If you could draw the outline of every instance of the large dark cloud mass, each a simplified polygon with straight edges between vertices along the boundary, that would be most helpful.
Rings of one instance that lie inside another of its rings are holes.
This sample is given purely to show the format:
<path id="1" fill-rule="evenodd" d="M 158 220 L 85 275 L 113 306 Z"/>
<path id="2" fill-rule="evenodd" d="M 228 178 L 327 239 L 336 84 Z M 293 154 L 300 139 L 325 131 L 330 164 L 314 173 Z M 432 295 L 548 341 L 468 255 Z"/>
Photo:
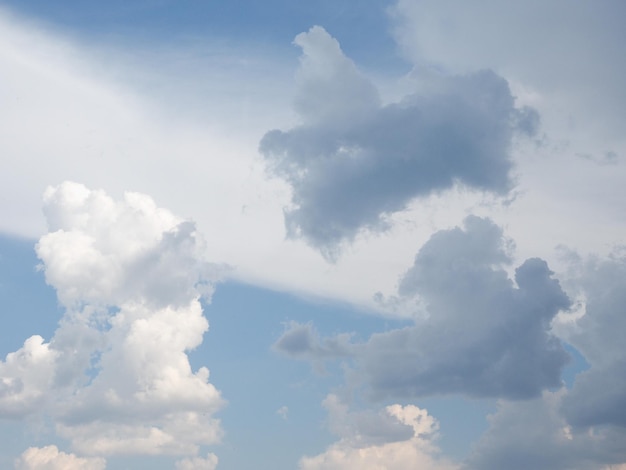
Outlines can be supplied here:
<path id="1" fill-rule="evenodd" d="M 263 137 L 259 147 L 272 172 L 287 181 L 293 189 L 292 205 L 284 214 L 289 236 L 299 236 L 331 257 L 342 241 L 352 239 L 360 229 L 381 230 L 388 226 L 387 216 L 404 208 L 411 199 L 451 188 L 457 183 L 479 190 L 505 194 L 512 186 L 511 175 L 512 163 L 509 152 L 514 132 L 533 133 L 537 125 L 538 116 L 534 110 L 516 108 L 506 80 L 489 70 L 463 76 L 440 76 L 424 91 L 406 97 L 400 102 L 382 106 L 376 89 L 343 54 L 337 42 L 319 26 L 296 37 L 295 43 L 303 49 L 295 107 L 301 118 L 301 124 L 287 131 L 272 130 Z"/>
<path id="2" fill-rule="evenodd" d="M 458 394 L 475 397 L 497 397 L 513 399 L 526 399 L 537 397 L 542 390 L 561 387 L 561 371 L 570 358 L 559 341 L 551 332 L 550 322 L 560 310 L 569 309 L 570 301 L 544 260 L 534 258 L 527 260 L 515 270 L 515 282 L 508 277 L 503 265 L 509 262 L 506 239 L 502 235 L 501 229 L 487 219 L 470 216 L 465 221 L 465 227 L 436 232 L 417 254 L 413 267 L 405 274 L 398 292 L 405 299 L 420 298 L 426 309 L 428 318 L 416 321 L 413 325 L 372 335 L 366 343 L 349 344 L 346 336 L 322 340 L 310 326 L 293 324 L 275 344 L 276 349 L 290 356 L 316 361 L 337 357 L 353 357 L 374 398 L 400 397 L 405 398 L 442 394 Z"/>
<path id="3" fill-rule="evenodd" d="M 530 401 L 500 402 L 496 413 L 489 417 L 490 427 L 475 445 L 471 454 L 462 465 L 460 470 L 590 470 L 608 470 L 612 468 L 616 470 L 624 468 L 621 464 L 626 461 L 626 430 L 614 427 L 604 427 L 581 431 L 571 428 L 559 411 L 562 400 L 567 399 L 567 391 L 563 389 L 557 392 L 544 392 L 543 396 Z"/>
<path id="4" fill-rule="evenodd" d="M 361 362 L 375 395 L 411 397 L 445 393 L 456 393 L 479 397 L 501 397 L 523 399 L 537 396 L 543 389 L 561 386 L 560 372 L 569 359 L 560 342 L 550 331 L 550 322 L 559 311 L 569 307 L 570 302 L 544 261 L 536 258 L 527 260 L 515 270 L 515 285 L 501 265 L 508 260 L 501 231 L 491 221 L 472 216 L 466 219 L 464 229 L 457 228 L 436 233 L 417 254 L 414 265 L 406 274 L 400 285 L 400 294 L 406 296 L 419 294 L 426 305 L 430 318 L 411 327 L 373 335 L 363 350 Z"/>

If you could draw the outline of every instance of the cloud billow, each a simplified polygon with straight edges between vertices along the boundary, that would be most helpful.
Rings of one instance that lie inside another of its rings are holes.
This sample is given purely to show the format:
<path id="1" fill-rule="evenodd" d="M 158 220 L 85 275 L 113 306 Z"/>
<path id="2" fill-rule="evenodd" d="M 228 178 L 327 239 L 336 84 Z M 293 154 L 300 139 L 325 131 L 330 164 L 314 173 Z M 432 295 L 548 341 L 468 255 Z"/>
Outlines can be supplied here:
<path id="1" fill-rule="evenodd" d="M 306 359 L 314 364 L 321 361 L 343 358 L 354 363 L 357 374 L 367 386 L 369 395 L 374 399 L 407 398 L 451 394 L 482 398 L 503 398 L 517 400 L 536 398 L 546 389 L 556 389 L 562 386 L 561 373 L 569 358 L 560 341 L 551 331 L 551 322 L 560 311 L 569 309 L 571 303 L 545 261 L 538 258 L 528 259 L 516 269 L 513 281 L 503 267 L 511 262 L 508 249 L 510 243 L 491 220 L 469 215 L 462 227 L 436 232 L 416 255 L 414 264 L 399 283 L 399 298 L 404 302 L 419 302 L 425 310 L 426 318 L 416 319 L 412 325 L 374 334 L 364 343 L 350 342 L 350 334 L 322 339 L 311 325 L 292 324 L 274 345 L 275 349 L 291 357 Z"/>
<path id="2" fill-rule="evenodd" d="M 527 259 L 515 272 L 515 284 L 508 276 L 501 264 L 509 262 L 501 230 L 489 220 L 471 216 L 465 220 L 465 227 L 440 231 L 433 235 L 416 256 L 414 265 L 405 275 L 400 285 L 400 295 L 409 298 L 418 294 L 428 311 L 428 319 L 416 322 L 414 326 L 373 335 L 363 348 L 359 360 L 375 396 L 400 396 L 409 397 L 453 393 L 476 397 L 498 397 L 512 399 L 526 399 L 538 396 L 543 389 L 561 387 L 561 370 L 570 359 L 560 342 L 550 331 L 550 322 L 558 312 L 569 308 L 570 301 L 543 260 L 536 258 Z"/>
<path id="3" fill-rule="evenodd" d="M 418 468 L 424 470 L 455 470 L 459 467 L 443 457 L 436 444 L 438 427 L 438 422 L 425 410 L 413 405 L 402 406 L 398 403 L 388 406 L 377 412 L 369 411 L 353 411 L 334 394 L 329 394 L 322 403 L 329 413 L 329 428 L 340 438 L 322 453 L 315 456 L 305 456 L 300 460 L 298 468 L 302 470 L 347 470 L 357 468 L 365 470 L 377 470 L 382 468 L 390 470 L 401 470 Z"/>
<path id="4" fill-rule="evenodd" d="M 581 428 L 606 425 L 613 426 L 626 430 L 626 353 L 624 349 L 624 331 L 626 331 L 626 258 L 617 258 L 612 260 L 592 261 L 586 266 L 580 283 L 586 297 L 586 311 L 584 316 L 578 320 L 575 333 L 568 338 L 584 355 L 591 367 L 577 376 L 571 391 L 563 400 L 563 412 L 571 425 Z"/>
<path id="5" fill-rule="evenodd" d="M 301 237 L 331 259 L 343 241 L 351 241 L 361 229 L 379 231 L 389 227 L 388 216 L 405 208 L 412 199 L 452 188 L 456 184 L 501 195 L 506 194 L 512 186 L 510 146 L 514 133 L 533 133 L 539 117 L 534 110 L 516 108 L 507 81 L 488 69 L 470 75 L 438 77 L 428 90 L 408 96 L 396 103 L 381 105 L 377 90 L 343 54 L 336 40 L 320 27 L 313 27 L 310 31 L 297 36 L 295 43 L 303 49 L 295 106 L 301 118 L 301 124 L 287 131 L 273 130 L 265 134 L 259 146 L 272 173 L 284 179 L 292 186 L 292 207 L 285 209 L 285 221 L 289 237 Z"/>
<path id="6" fill-rule="evenodd" d="M 50 232 L 41 237 L 36 248 L 48 284 L 54 287 L 65 312 L 52 339 L 47 344 L 41 336 L 31 336 L 18 351 L 9 354 L 0 364 L 0 417 L 21 418 L 31 415 L 53 419 L 56 435 L 68 440 L 74 450 L 84 455 L 155 454 L 194 455 L 200 446 L 218 442 L 222 433 L 220 423 L 213 415 L 224 403 L 220 393 L 209 381 L 209 371 L 205 366 L 193 371 L 187 353 L 200 345 L 209 326 L 203 314 L 200 297 L 208 295 L 220 271 L 204 259 L 204 243 L 192 222 L 180 219 L 142 194 L 126 193 L 122 201 L 115 201 L 102 191 L 92 191 L 79 184 L 67 182 L 47 189 L 43 204 Z M 69 459 L 63 454 L 55 455 L 51 446 L 25 453 L 24 461 L 50 455 L 56 459 Z"/>

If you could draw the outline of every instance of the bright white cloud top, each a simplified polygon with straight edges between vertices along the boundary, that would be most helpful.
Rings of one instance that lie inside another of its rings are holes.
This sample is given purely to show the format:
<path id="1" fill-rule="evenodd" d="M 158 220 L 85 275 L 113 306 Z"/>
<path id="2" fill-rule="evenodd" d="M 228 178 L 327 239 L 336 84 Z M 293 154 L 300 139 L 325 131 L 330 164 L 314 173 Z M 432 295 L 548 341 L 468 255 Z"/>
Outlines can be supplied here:
<path id="1" fill-rule="evenodd" d="M 383 469 L 482 470 L 499 469 L 602 470 L 626 466 L 626 259 L 624 255 L 626 179 L 626 64 L 620 44 L 626 44 L 626 8 L 620 0 L 510 4 L 489 0 L 471 3 L 416 0 L 322 1 L 302 4 L 279 0 L 247 5 L 243 17 L 239 2 L 120 2 L 88 6 L 64 0 L 53 11 L 43 2 L 5 0 L 0 7 L 0 306 L 4 304 L 0 383 L 0 466 L 28 469 L 160 468 L 227 470 L 267 465 L 277 469 Z M 43 281 L 54 290 L 58 305 L 45 296 Z"/>

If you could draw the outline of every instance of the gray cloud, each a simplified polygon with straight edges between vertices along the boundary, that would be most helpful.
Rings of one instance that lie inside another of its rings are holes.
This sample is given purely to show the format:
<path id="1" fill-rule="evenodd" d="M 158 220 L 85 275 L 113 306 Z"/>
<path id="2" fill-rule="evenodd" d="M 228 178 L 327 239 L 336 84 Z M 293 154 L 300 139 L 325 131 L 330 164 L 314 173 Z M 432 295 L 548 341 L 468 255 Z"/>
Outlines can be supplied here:
<path id="1" fill-rule="evenodd" d="M 285 331 L 277 341 L 273 344 L 273 349 L 294 358 L 312 360 L 317 361 L 327 359 L 350 356 L 352 353 L 352 345 L 350 341 L 351 334 L 342 334 L 327 338 L 321 338 L 319 334 L 311 323 L 303 324 L 295 322 L 290 322 Z"/>
<path id="2" fill-rule="evenodd" d="M 375 395 L 409 397 L 446 393 L 458 393 L 478 397 L 504 397 L 512 399 L 527 399 L 538 395 L 543 389 L 561 386 L 560 372 L 569 359 L 560 342 L 550 331 L 550 322 L 560 309 L 568 309 L 570 302 L 544 260 L 535 258 L 527 260 L 515 270 L 516 287 L 500 264 L 508 261 L 501 230 L 490 221 L 473 216 L 466 219 L 464 228 L 441 231 L 433 235 L 416 256 L 414 265 L 406 274 L 400 285 L 400 294 L 406 296 L 419 294 L 425 303 L 430 318 L 411 327 L 373 335 L 363 349 L 359 358 Z"/>
<path id="3" fill-rule="evenodd" d="M 377 231 L 388 228 L 388 215 L 404 209 L 410 200 L 462 184 L 475 189 L 506 195 L 512 185 L 510 147 L 515 132 L 534 133 L 538 124 L 538 114 L 532 109 L 516 109 L 507 81 L 488 69 L 470 75 L 437 77 L 424 92 L 407 96 L 400 102 L 382 106 L 375 88 L 343 54 L 336 40 L 318 26 L 296 37 L 295 43 L 303 49 L 295 107 L 301 118 L 301 124 L 287 131 L 275 130 L 268 132 L 261 141 L 260 149 L 271 171 L 293 186 L 292 207 L 285 210 L 285 221 L 289 237 L 301 237 L 328 257 L 336 255 L 341 243 L 352 239 L 362 229 Z"/>
<path id="4" fill-rule="evenodd" d="M 531 468 L 537 470 L 588 470 L 609 469 L 611 465 L 620 464 L 626 460 L 626 453 L 624 445 L 626 434 L 623 429 L 612 427 L 595 428 L 593 432 L 577 432 L 569 427 L 559 410 L 561 401 L 567 398 L 567 391 L 561 390 L 555 393 L 547 392 L 541 397 L 530 401 L 506 402 L 499 403 L 497 412 L 490 417 L 490 428 L 480 439 L 462 468 L 464 470 L 525 470 Z"/>
<path id="5" fill-rule="evenodd" d="M 577 376 L 570 394 L 564 399 L 563 410 L 569 422 L 573 425 L 585 427 L 607 424 L 626 428 L 626 352 L 624 348 L 624 332 L 626 328 L 626 259 L 615 259 L 601 262 L 591 262 L 585 267 L 582 282 L 586 300 L 586 313 L 577 323 L 576 331 L 568 338 L 583 354 L 592 367 Z"/>
<path id="6" fill-rule="evenodd" d="M 274 349 L 296 358 L 309 360 L 316 363 L 333 358 L 350 356 L 374 399 L 390 397 L 412 398 L 440 394 L 459 394 L 475 397 L 498 397 L 512 399 L 526 399 L 537 397 L 544 389 L 561 387 L 561 370 L 570 359 L 559 339 L 552 334 L 550 325 L 557 312 L 570 308 L 570 301 L 544 260 L 536 258 L 528 259 L 515 270 L 515 282 L 508 277 L 502 265 L 511 262 L 507 250 L 511 242 L 504 238 L 501 229 L 489 220 L 471 216 L 465 220 L 465 227 L 436 232 L 417 254 L 414 264 L 401 281 L 399 291 L 401 297 L 408 299 L 419 296 L 429 316 L 407 327 L 374 334 L 364 343 L 351 343 L 349 335 L 321 338 L 310 323 L 305 325 L 293 323 L 275 344 Z"/>

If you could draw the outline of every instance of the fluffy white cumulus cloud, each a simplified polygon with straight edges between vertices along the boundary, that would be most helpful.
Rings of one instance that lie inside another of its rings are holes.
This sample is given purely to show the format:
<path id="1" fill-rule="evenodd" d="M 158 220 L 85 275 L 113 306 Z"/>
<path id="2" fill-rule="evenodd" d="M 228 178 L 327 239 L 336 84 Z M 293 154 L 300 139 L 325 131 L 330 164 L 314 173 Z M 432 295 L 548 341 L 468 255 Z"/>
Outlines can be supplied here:
<path id="1" fill-rule="evenodd" d="M 214 470 L 217 468 L 218 460 L 217 456 L 215 454 L 209 453 L 206 458 L 198 457 L 190 458 L 181 460 L 176 463 L 176 470 Z"/>
<path id="2" fill-rule="evenodd" d="M 23 452 L 21 456 L 15 461 L 15 470 L 104 470 L 106 465 L 104 458 L 80 458 L 73 454 L 69 454 L 59 451 L 56 446 L 52 445 L 40 448 L 32 447 Z"/>
<path id="3" fill-rule="evenodd" d="M 53 378 L 55 362 L 59 352 L 51 349 L 49 343 L 44 343 L 42 336 L 36 335 L 27 339 L 19 350 L 8 354 L 4 362 L 0 361 L 0 414 L 5 417 L 20 417 L 33 411 L 45 402 L 46 393 L 51 385 Z"/>
<path id="4" fill-rule="evenodd" d="M 91 191 L 79 184 L 69 182 L 54 188 L 48 188 L 44 195 L 44 207 L 49 233 L 42 237 L 37 246 L 37 252 L 44 264 L 47 282 L 57 290 L 59 300 L 69 308 L 81 302 L 96 306 L 143 302 L 152 306 L 175 305 L 187 302 L 196 295 L 194 289 L 204 273 L 199 256 L 204 244 L 198 236 L 193 223 L 181 220 L 165 209 L 158 208 L 150 197 L 135 193 L 126 193 L 122 202 L 116 202 L 102 191 Z"/>
<path id="5" fill-rule="evenodd" d="M 199 445 L 219 442 L 222 428 L 212 414 L 224 403 L 220 393 L 209 381 L 209 371 L 205 366 L 193 371 L 186 354 L 201 343 L 209 323 L 203 315 L 200 297 L 211 293 L 211 284 L 219 273 L 203 257 L 204 244 L 192 222 L 181 220 L 165 209 L 158 208 L 152 199 L 142 194 L 128 193 L 118 202 L 101 191 L 92 191 L 79 184 L 69 182 L 46 190 L 43 206 L 50 231 L 40 239 L 37 248 L 47 282 L 55 288 L 66 311 L 53 338 L 48 344 L 38 337 L 31 337 L 20 350 L 9 355 L 0 366 L 3 372 L 2 393 L 3 416 L 43 413 L 55 419 L 57 435 L 69 439 L 74 448 L 85 454 L 101 455 L 120 454 L 195 454 Z"/>
<path id="6" fill-rule="evenodd" d="M 301 117 L 301 124 L 287 131 L 272 130 L 263 137 L 259 147 L 271 171 L 289 183 L 293 189 L 292 206 L 284 212 L 288 235 L 303 238 L 332 259 L 342 242 L 352 240 L 361 229 L 380 231 L 388 227 L 390 214 L 404 210 L 412 199 L 431 195 L 460 185 L 501 195 L 506 194 L 512 186 L 510 175 L 513 164 L 510 153 L 512 140 L 516 133 L 534 133 L 538 123 L 538 113 L 528 108 L 517 108 L 506 80 L 489 70 L 466 75 L 434 77 L 428 88 L 406 96 L 397 103 L 382 105 L 376 88 L 343 53 L 337 41 L 322 28 L 316 26 L 296 37 L 295 43 L 302 48 L 303 55 L 297 77 L 299 86 L 294 107 Z"/>
<path id="7" fill-rule="evenodd" d="M 367 470 L 406 470 L 418 468 L 425 470 L 452 470 L 458 468 L 455 464 L 440 457 L 434 441 L 438 427 L 437 421 L 424 410 L 412 405 L 402 406 L 398 404 L 389 406 L 377 413 L 371 412 L 350 412 L 347 406 L 334 395 L 329 395 L 323 403 L 328 410 L 331 430 L 341 438 L 322 454 L 312 457 L 303 457 L 298 467 L 303 470 L 329 469 L 334 470 L 345 470 L 357 468 Z"/>

